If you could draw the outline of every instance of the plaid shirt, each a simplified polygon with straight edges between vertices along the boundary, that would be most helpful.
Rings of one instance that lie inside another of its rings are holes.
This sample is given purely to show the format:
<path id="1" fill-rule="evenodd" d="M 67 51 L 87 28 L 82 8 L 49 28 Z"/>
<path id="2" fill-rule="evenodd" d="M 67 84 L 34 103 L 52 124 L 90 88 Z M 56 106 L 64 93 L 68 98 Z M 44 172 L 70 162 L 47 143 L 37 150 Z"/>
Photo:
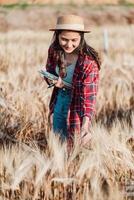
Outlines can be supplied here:
<path id="1" fill-rule="evenodd" d="M 97 63 L 89 56 L 85 54 L 84 55 L 80 54 L 79 53 L 73 76 L 72 85 L 72 99 L 68 114 L 67 120 L 69 133 L 70 134 L 74 133 L 76 131 L 80 132 L 80 129 L 82 125 L 82 121 L 84 116 L 90 117 L 89 118 L 90 122 L 95 112 L 96 97 L 98 89 L 99 73 L 99 69 Z M 46 66 L 46 70 L 51 73 L 55 75 L 56 75 L 55 69 L 57 64 L 56 60 L 56 56 L 52 47 L 50 47 L 48 52 L 48 56 Z M 52 115 L 57 96 L 58 88 L 54 87 L 51 98 L 49 106 L 50 110 L 50 115 L 51 113 Z"/>

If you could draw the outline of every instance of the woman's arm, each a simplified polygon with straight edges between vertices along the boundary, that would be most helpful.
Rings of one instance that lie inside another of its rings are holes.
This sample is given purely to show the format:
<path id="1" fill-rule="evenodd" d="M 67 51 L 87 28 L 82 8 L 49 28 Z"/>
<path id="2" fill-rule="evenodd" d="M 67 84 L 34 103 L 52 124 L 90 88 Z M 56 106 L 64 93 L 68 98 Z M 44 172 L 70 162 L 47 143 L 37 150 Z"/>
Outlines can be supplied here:
<path id="1" fill-rule="evenodd" d="M 83 113 L 83 118 L 81 132 L 81 136 L 83 136 L 87 133 L 89 133 L 89 126 L 93 116 L 94 116 L 95 111 L 96 99 L 97 94 L 98 90 L 99 76 L 99 70 L 97 65 L 95 61 L 91 61 L 89 65 L 86 69 L 85 73 L 85 77 L 83 81 L 83 92 L 84 96 L 83 108 L 84 112 Z"/>
<path id="2" fill-rule="evenodd" d="M 95 112 L 96 97 L 97 95 L 98 90 L 99 76 L 99 70 L 97 65 L 95 61 L 91 61 L 89 65 L 89 69 L 87 66 L 87 70 L 83 73 L 85 73 L 85 77 L 83 81 L 83 98 L 84 96 L 83 100 L 84 98 L 83 106 L 84 114 L 83 112 L 83 117 L 85 117 L 85 116 L 89 118 L 89 120 L 90 122 Z"/>
<path id="3" fill-rule="evenodd" d="M 55 74 L 55 62 L 54 55 L 54 51 L 52 47 L 49 47 L 48 51 L 48 55 L 46 63 L 45 70 L 53 74 Z M 47 79 L 45 76 L 44 79 L 47 83 L 49 85 L 51 85 L 53 82 L 54 81 Z"/>

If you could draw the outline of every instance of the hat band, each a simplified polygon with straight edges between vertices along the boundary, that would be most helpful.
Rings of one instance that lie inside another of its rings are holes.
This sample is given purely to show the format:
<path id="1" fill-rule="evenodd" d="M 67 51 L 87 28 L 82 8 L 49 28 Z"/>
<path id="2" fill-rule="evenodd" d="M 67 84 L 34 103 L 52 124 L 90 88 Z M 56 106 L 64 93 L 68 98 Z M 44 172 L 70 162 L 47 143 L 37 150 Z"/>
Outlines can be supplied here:
<path id="1" fill-rule="evenodd" d="M 56 29 L 67 29 L 70 30 L 68 29 L 73 30 L 77 30 L 84 31 L 84 25 L 82 24 L 57 24 L 56 27 Z"/>

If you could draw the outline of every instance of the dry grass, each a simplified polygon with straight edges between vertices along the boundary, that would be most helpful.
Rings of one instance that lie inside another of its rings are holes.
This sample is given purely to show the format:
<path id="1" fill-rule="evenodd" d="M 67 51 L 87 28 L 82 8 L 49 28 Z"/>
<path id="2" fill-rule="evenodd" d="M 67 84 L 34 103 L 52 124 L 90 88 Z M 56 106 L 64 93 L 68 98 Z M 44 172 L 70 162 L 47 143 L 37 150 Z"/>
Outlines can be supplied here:
<path id="1" fill-rule="evenodd" d="M 109 49 L 108 55 L 102 54 L 102 69 L 100 73 L 100 83 L 99 92 L 97 98 L 97 111 L 95 119 L 97 123 L 94 122 L 91 128 L 93 135 L 92 144 L 84 147 L 78 145 L 77 137 L 73 151 L 68 155 L 66 149 L 66 143 L 61 145 L 58 139 L 49 130 L 47 121 L 48 105 L 51 93 L 51 89 L 47 89 L 45 82 L 40 76 L 38 71 L 45 63 L 47 53 L 47 49 L 51 39 L 51 35 L 46 32 L 34 32 L 30 31 L 24 32 L 15 31 L 4 34 L 0 33 L 0 93 L 0 109 L 1 113 L 0 120 L 0 138 L 1 146 L 0 155 L 1 159 L 0 168 L 0 194 L 2 200 L 29 199 L 29 200 L 38 199 L 55 199 L 77 199 L 84 200 L 88 199 L 99 200 L 103 199 L 110 200 L 123 200 L 125 195 L 121 192 L 126 190 L 125 185 L 131 178 L 133 181 L 134 159 L 133 155 L 134 147 L 134 135 L 133 131 L 134 125 L 134 95 L 134 83 L 133 78 L 134 76 L 133 59 L 134 48 L 132 44 L 134 40 L 134 27 L 125 26 L 127 27 L 108 27 L 110 48 Z M 100 51 L 103 50 L 103 28 L 98 28 L 86 38 L 89 43 Z"/>
<path id="2" fill-rule="evenodd" d="M 51 132 L 47 140 L 47 146 L 42 153 L 35 143 L 30 143 L 30 146 L 20 143 L 10 148 L 4 147 L 0 150 L 1 162 L 1 167 L 0 171 L 1 177 L 1 194 L 3 198 L 18 199 L 70 199 L 92 199 L 99 200 L 103 199 L 110 200 L 114 198 L 114 200 L 120 200 L 124 198 L 123 192 L 126 182 L 132 178 L 130 171 L 134 170 L 132 149 L 128 147 L 127 142 L 129 138 L 134 136 L 130 130 L 128 133 L 128 127 L 122 128 L 119 122 L 117 126 L 112 128 L 111 132 L 109 132 L 103 127 L 98 124 L 92 127 L 93 139 L 91 148 L 85 148 L 81 146 L 77 146 L 77 142 L 69 157 L 67 154 L 66 144 L 61 145 L 58 139 Z"/>

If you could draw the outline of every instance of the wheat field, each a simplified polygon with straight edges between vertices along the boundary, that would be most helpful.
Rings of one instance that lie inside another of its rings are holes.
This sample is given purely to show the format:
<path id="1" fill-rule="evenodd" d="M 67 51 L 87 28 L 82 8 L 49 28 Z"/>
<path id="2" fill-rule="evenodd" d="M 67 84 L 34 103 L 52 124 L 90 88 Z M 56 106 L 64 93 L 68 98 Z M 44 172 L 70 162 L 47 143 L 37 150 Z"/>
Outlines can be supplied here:
<path id="1" fill-rule="evenodd" d="M 80 145 L 77 136 L 75 139 L 75 143 L 74 147 L 68 155 L 66 143 L 61 144 L 58 137 L 53 134 L 50 129 L 47 122 L 48 106 L 52 90 L 47 88 L 46 84 L 38 72 L 45 64 L 47 56 L 47 50 L 51 41 L 52 33 L 40 31 L 36 32 L 30 31 L 10 31 L 6 33 L 0 33 L 0 109 L 1 113 L 0 118 L 0 161 L 0 200 L 72 200 L 121 200 L 134 198 L 134 77 L 134 48 L 133 44 L 134 38 L 134 26 L 111 26 L 107 27 L 109 37 L 109 48 L 107 53 L 104 53 L 103 31 L 105 27 L 96 27 L 91 34 L 86 35 L 86 39 L 89 44 L 94 47 L 100 52 L 102 59 L 102 64 L 100 74 L 100 84 L 97 98 L 96 115 L 91 127 L 92 136 L 92 142 L 85 146 Z"/>

